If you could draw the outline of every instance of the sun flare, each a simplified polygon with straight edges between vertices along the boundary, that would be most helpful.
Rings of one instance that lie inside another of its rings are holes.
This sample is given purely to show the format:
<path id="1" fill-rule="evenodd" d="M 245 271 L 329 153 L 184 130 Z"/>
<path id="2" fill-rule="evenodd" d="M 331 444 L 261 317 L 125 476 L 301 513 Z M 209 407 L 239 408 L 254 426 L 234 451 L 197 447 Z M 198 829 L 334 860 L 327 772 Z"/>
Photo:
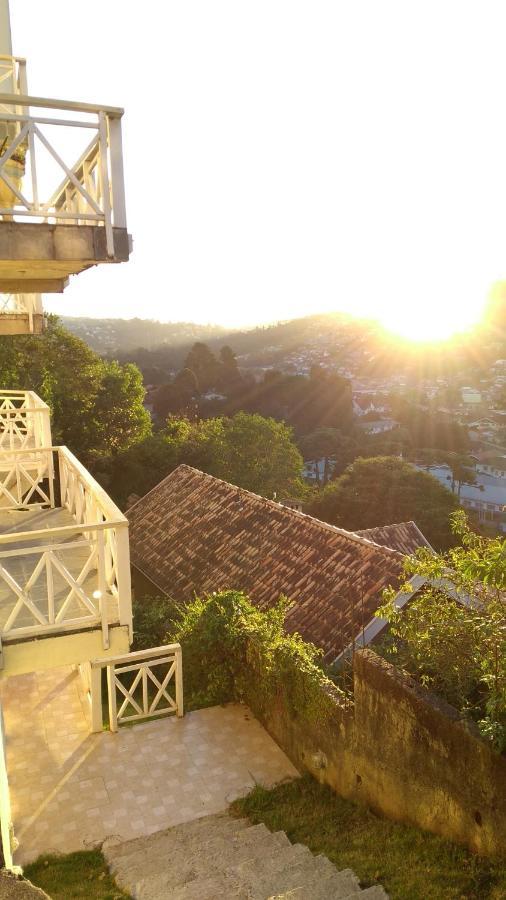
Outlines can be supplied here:
<path id="1" fill-rule="evenodd" d="M 479 316 L 470 315 L 466 318 L 463 313 L 456 315 L 455 309 L 434 309 L 430 303 L 422 310 L 418 304 L 415 308 L 404 305 L 396 305 L 381 311 L 377 317 L 383 327 L 398 337 L 411 342 L 424 343 L 439 343 L 467 330 L 476 322 Z"/>

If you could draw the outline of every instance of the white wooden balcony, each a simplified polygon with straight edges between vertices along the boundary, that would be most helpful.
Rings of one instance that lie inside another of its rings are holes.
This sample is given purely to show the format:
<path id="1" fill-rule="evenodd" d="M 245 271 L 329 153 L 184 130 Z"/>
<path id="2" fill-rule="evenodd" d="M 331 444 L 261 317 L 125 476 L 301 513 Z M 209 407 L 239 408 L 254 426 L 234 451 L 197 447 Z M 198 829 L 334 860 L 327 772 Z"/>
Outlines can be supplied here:
<path id="1" fill-rule="evenodd" d="M 18 449 L 3 449 L 0 453 L 0 629 L 4 668 L 13 671 L 30 671 L 40 666 L 40 660 L 33 664 L 34 647 L 25 646 L 35 639 L 65 637 L 65 645 L 59 642 L 55 658 L 43 662 L 52 665 L 84 662 L 106 651 L 118 653 L 128 650 L 132 632 L 128 523 L 125 517 L 104 491 L 66 447 L 37 447 Z M 21 654 L 14 650 L 24 643 Z"/>
<path id="2" fill-rule="evenodd" d="M 52 445 L 49 407 L 33 391 L 11 390 L 0 390 L 0 463 L 2 452 L 8 450 L 21 450 L 48 447 Z"/>
<path id="3" fill-rule="evenodd" d="M 121 127 L 122 110 L 115 107 L 35 97 L 27 94 L 24 61 L 14 57 L 0 57 L 0 90 L 9 91 L 0 95 L 0 293 L 62 292 L 69 276 L 102 262 L 114 263 L 127 260 L 129 255 L 129 238 L 126 227 Z"/>

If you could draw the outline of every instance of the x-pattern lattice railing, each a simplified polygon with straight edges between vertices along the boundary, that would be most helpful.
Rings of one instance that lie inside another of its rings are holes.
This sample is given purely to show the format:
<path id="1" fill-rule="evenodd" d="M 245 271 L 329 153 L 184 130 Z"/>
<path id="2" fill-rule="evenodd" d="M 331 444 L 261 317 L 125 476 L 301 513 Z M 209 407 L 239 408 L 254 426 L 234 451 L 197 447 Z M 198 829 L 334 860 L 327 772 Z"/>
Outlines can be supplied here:
<path id="1" fill-rule="evenodd" d="M 19 95 L 23 95 L 27 93 L 26 59 L 19 57 L 4 55 L 0 55 L 0 92 L 5 93 Z M 11 113 L 12 109 L 11 105 L 0 104 L 0 111 Z"/>
<path id="2" fill-rule="evenodd" d="M 16 599 L 2 627 L 2 635 L 31 633 L 34 626 L 39 630 L 64 623 L 68 626 L 87 624 L 100 621 L 100 604 L 91 597 L 85 587 L 86 578 L 97 568 L 97 548 L 92 542 L 82 540 L 59 544 L 39 546 L 35 549 L 31 548 L 0 553 L 0 577 Z M 16 578 L 9 569 L 9 563 L 23 557 L 23 578 Z M 77 564 L 76 557 L 81 551 L 83 556 Z M 29 567 L 30 561 L 33 566 L 31 572 Z"/>
<path id="3" fill-rule="evenodd" d="M 11 205 L 0 208 L 0 217 L 34 217 L 46 222 L 105 225 L 107 252 L 110 257 L 114 256 L 113 226 L 126 228 L 121 129 L 121 109 L 16 95 L 0 94 L 0 131 L 8 133 L 8 140 L 0 156 L 0 179 L 10 191 Z M 62 157 L 64 142 L 55 140 L 55 131 L 82 130 L 85 134 L 92 130 L 92 137 L 75 160 L 69 163 Z M 53 190 L 44 190 L 39 172 L 50 163 L 58 173 L 59 182 Z M 30 113 L 31 107 L 39 107 L 49 111 L 63 109 L 73 112 L 74 117 L 64 118 Z M 21 159 L 25 160 L 17 174 L 12 171 L 12 164 Z M 4 107 L 11 108 L 11 113 L 1 112 Z"/>
<path id="4" fill-rule="evenodd" d="M 69 513 L 73 524 L 26 531 L 10 531 L 0 534 L 0 632 L 2 636 L 33 635 L 60 627 L 66 629 L 101 622 L 104 649 L 109 647 L 109 625 L 112 620 L 132 628 L 130 572 L 127 520 L 103 490 L 67 449 L 59 448 L 0 452 L 0 508 L 27 510 L 40 506 L 55 508 L 53 456 L 57 455 L 62 509 Z"/>
<path id="5" fill-rule="evenodd" d="M 109 723 L 111 731 L 117 731 L 119 725 L 175 713 L 180 718 L 183 714 L 182 650 L 178 643 L 135 652 L 119 657 L 92 661 L 92 668 L 107 668 L 109 711 Z"/>
<path id="6" fill-rule="evenodd" d="M 32 448 L 41 448 L 51 446 L 50 409 L 35 393 L 28 391 L 0 391 L 0 461 L 3 450 L 22 450 Z"/>
<path id="7" fill-rule="evenodd" d="M 6 294 L 0 294 L 0 315 L 7 315 L 24 316 L 28 318 L 30 332 L 34 332 L 34 316 L 43 316 L 43 310 L 41 294 L 33 293 L 22 293 L 18 294 L 8 293 Z"/>
<path id="8" fill-rule="evenodd" d="M 54 507 L 54 481 L 52 452 L 48 450 L 34 450 L 26 451 L 6 450 L 0 454 L 0 509 L 5 510 L 17 510 L 33 508 Z"/>

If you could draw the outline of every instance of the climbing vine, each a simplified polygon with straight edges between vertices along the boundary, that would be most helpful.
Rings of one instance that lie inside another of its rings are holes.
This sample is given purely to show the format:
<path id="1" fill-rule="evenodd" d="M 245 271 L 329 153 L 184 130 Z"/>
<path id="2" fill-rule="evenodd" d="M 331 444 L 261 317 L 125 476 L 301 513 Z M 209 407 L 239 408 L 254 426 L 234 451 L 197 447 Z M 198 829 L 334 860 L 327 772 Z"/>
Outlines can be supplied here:
<path id="1" fill-rule="evenodd" d="M 324 722 L 333 712 L 336 699 L 345 701 L 345 694 L 326 677 L 322 664 L 322 653 L 313 645 L 304 641 L 298 634 L 288 634 L 285 630 L 285 620 L 290 604 L 285 597 L 269 610 L 262 611 L 255 607 L 243 593 L 236 591 L 225 591 L 192 601 L 185 609 L 167 638 L 181 642 L 183 649 L 186 704 L 196 708 L 236 700 L 244 700 L 258 712 L 270 711 L 281 694 L 292 717 L 302 716 L 308 721 Z"/>

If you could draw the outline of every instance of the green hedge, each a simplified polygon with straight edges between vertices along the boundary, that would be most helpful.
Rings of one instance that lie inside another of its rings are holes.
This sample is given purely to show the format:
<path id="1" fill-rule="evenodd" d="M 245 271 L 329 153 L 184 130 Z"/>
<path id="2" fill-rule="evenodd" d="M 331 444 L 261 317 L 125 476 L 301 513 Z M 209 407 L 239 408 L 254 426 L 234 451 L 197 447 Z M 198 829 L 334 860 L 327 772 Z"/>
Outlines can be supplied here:
<path id="1" fill-rule="evenodd" d="M 289 603 L 284 597 L 271 609 L 262 611 L 255 607 L 243 593 L 236 591 L 225 591 L 195 600 L 185 608 L 175 626 L 167 636 L 169 640 L 179 641 L 183 649 L 183 666 L 186 707 L 192 709 L 238 700 L 251 701 L 254 690 L 254 704 L 257 712 L 270 709 L 278 693 L 282 690 L 293 715 L 302 715 L 308 719 L 322 721 L 331 705 L 328 701 L 328 691 L 341 693 L 326 676 L 322 667 L 322 653 L 313 645 L 306 642 L 297 634 L 287 634 L 284 626 Z"/>

